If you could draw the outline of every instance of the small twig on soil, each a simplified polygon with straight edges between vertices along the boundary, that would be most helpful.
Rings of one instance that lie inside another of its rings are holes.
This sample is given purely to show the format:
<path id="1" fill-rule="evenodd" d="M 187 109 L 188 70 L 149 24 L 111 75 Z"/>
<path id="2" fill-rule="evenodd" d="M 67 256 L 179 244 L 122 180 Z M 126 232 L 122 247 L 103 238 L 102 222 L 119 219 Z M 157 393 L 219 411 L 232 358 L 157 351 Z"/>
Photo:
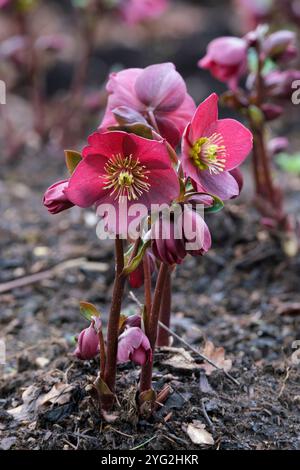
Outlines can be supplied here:
<path id="1" fill-rule="evenodd" d="M 220 367 L 210 359 L 201 353 L 195 348 L 188 343 L 182 338 L 178 335 L 172 330 L 160 322 L 158 322 L 161 327 L 165 329 L 168 333 L 174 337 L 202 359 L 207 362 L 214 367 L 224 373 L 226 377 L 238 386 L 240 386 L 240 384 L 237 379 L 236 379 L 230 374 L 222 368 Z M 137 298 L 134 293 L 130 291 L 129 295 L 137 304 L 141 309 L 143 306 L 139 300 Z"/>
<path id="2" fill-rule="evenodd" d="M 58 264 L 47 270 L 38 272 L 33 274 L 17 278 L 7 282 L 0 284 L 0 293 L 2 293 L 18 288 L 22 287 L 42 281 L 52 277 L 59 272 L 69 269 L 78 267 L 83 268 L 87 270 L 98 271 L 103 272 L 107 270 L 107 266 L 105 263 L 95 262 L 88 262 L 85 258 L 81 257 L 64 261 Z"/>
<path id="3" fill-rule="evenodd" d="M 154 436 L 153 436 L 141 444 L 135 447 L 130 449 L 131 450 L 137 450 L 141 448 L 145 445 L 149 443 L 157 437 L 155 434 Z"/>
<path id="4" fill-rule="evenodd" d="M 213 432 L 214 430 L 214 426 L 207 413 L 205 405 L 205 399 L 202 399 L 201 402 L 202 411 L 205 419 L 208 425 Z"/>

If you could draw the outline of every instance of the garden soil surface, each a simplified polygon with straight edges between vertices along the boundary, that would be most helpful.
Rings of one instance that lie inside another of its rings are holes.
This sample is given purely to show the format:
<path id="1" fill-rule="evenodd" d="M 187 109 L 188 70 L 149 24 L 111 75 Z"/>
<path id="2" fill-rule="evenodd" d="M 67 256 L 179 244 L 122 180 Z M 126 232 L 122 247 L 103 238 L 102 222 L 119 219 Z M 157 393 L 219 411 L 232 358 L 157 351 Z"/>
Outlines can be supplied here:
<path id="1" fill-rule="evenodd" d="M 257 215 L 251 205 L 251 189 L 247 185 L 242 198 L 237 202 L 228 203 L 225 210 L 207 218 L 213 234 L 213 247 L 206 257 L 189 259 L 174 272 L 172 329 L 191 346 L 201 351 L 208 341 L 224 349 L 225 364 L 220 349 L 213 357 L 230 368 L 230 373 L 239 383 L 234 383 L 221 371 L 209 370 L 202 359 L 175 338 L 170 348 L 156 350 L 154 362 L 154 388 L 159 392 L 167 383 L 170 387 L 167 399 L 148 419 L 137 414 L 135 398 L 140 369 L 129 363 L 118 368 L 116 418 L 109 423 L 102 419 L 89 392 L 97 374 L 98 360 L 81 362 L 73 356 L 75 337 L 87 324 L 79 313 L 78 302 L 84 300 L 94 303 L 101 310 L 105 326 L 110 303 L 114 273 L 112 242 L 97 240 L 93 212 L 74 209 L 56 216 L 50 216 L 41 204 L 44 187 L 65 175 L 60 157 L 46 151 L 42 157 L 28 155 L 15 162 L 9 162 L 0 185 L 1 216 L 0 223 L 0 334 L 6 345 L 6 363 L 0 366 L 0 449 L 165 449 L 300 449 L 300 425 L 299 355 L 292 344 L 300 338 L 299 320 L 300 316 L 300 256 L 289 259 L 283 255 L 280 246 L 259 224 Z M 289 192 L 289 207 L 295 211 L 299 205 L 300 180 L 281 177 Z M 139 312 L 139 307 L 130 296 L 128 286 L 124 298 L 124 312 L 128 314 Z M 142 290 L 135 291 L 137 299 L 142 299 Z"/>

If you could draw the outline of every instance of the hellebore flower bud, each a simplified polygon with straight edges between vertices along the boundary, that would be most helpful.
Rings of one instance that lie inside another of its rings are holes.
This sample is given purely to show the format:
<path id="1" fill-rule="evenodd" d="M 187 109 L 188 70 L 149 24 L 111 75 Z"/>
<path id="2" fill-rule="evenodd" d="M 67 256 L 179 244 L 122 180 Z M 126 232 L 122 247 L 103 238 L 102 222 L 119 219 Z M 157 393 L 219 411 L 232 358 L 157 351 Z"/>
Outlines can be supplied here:
<path id="1" fill-rule="evenodd" d="M 129 283 L 132 288 L 137 288 L 141 287 L 144 283 L 144 273 L 143 262 L 141 262 L 135 271 L 134 271 L 130 274 L 128 279 Z M 155 269 L 155 259 L 153 254 L 151 251 L 147 250 L 145 254 L 148 258 L 151 275 L 154 273 Z"/>
<path id="2" fill-rule="evenodd" d="M 294 81 L 300 80 L 300 70 L 291 69 L 293 70 L 281 71 L 273 71 L 269 73 L 265 76 L 265 86 L 269 95 L 273 97 L 286 99 L 290 99 L 290 98 L 294 91 L 292 87 Z"/>
<path id="3" fill-rule="evenodd" d="M 198 66 L 205 69 L 208 69 L 214 77 L 223 82 L 228 83 L 229 87 L 236 90 L 239 78 L 243 75 L 247 67 L 247 44 L 246 40 L 234 37 L 220 37 L 210 42 L 208 46 L 206 55 L 198 62 Z"/>
<path id="4" fill-rule="evenodd" d="M 128 327 L 137 327 L 141 328 L 141 316 L 137 314 L 133 314 L 135 315 L 128 316 L 125 322 L 125 325 Z"/>
<path id="5" fill-rule="evenodd" d="M 283 152 L 287 150 L 289 146 L 289 142 L 287 138 L 283 137 L 276 137 L 268 142 L 268 150 L 271 157 L 272 157 L 277 154 Z"/>
<path id="6" fill-rule="evenodd" d="M 63 181 L 58 182 L 49 187 L 45 193 L 43 200 L 43 203 L 48 210 L 52 214 L 56 214 L 74 206 L 74 204 L 69 201 L 65 194 L 65 190 L 67 189 L 69 181 L 64 179 Z"/>
<path id="7" fill-rule="evenodd" d="M 271 121 L 281 116 L 284 110 L 283 109 L 281 106 L 270 103 L 267 103 L 262 105 L 262 110 L 266 120 L 269 121 Z"/>
<path id="8" fill-rule="evenodd" d="M 241 191 L 242 191 L 244 183 L 244 180 L 242 172 L 239 168 L 236 168 L 230 171 L 231 176 L 235 179 L 238 185 L 239 189 L 239 195 Z M 238 196 L 232 196 L 231 199 L 233 199 L 237 197 Z"/>
<path id="9" fill-rule="evenodd" d="M 96 331 L 94 327 L 94 323 L 93 321 L 89 327 L 81 331 L 78 338 L 77 343 L 77 347 L 75 351 L 74 350 L 74 355 L 78 358 L 82 360 L 86 360 L 94 358 L 98 354 L 99 350 L 99 339 Z"/>
<path id="10" fill-rule="evenodd" d="M 269 57 L 279 60 L 284 61 L 291 60 L 297 56 L 296 35 L 294 32 L 286 30 L 282 30 L 274 33 L 269 36 L 265 41 L 263 48 L 264 53 Z"/>
<path id="11" fill-rule="evenodd" d="M 145 365 L 150 359 L 151 361 L 152 353 L 151 347 L 147 337 L 142 330 L 138 327 L 131 327 L 133 328 L 128 328 L 119 336 L 118 347 L 117 360 L 119 364 L 131 361 L 139 365 Z"/>
<path id="12" fill-rule="evenodd" d="M 190 208 L 187 205 L 179 206 L 184 208 L 180 214 L 176 209 L 174 214 L 171 213 L 167 219 L 164 214 L 160 214 L 158 218 L 152 226 L 152 250 L 155 256 L 163 262 L 170 265 L 177 264 L 181 264 L 186 255 L 190 254 L 193 256 L 202 255 L 207 252 L 211 245 L 211 238 L 209 230 L 201 215 L 197 211 Z"/>

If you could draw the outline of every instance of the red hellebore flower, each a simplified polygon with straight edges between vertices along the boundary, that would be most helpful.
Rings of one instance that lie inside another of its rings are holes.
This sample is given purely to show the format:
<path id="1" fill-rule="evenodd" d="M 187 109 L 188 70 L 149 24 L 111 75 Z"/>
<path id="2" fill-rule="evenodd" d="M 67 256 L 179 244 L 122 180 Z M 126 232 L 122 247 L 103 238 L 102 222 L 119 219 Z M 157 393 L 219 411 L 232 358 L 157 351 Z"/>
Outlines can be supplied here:
<path id="1" fill-rule="evenodd" d="M 185 175 L 196 182 L 198 191 L 213 194 L 224 200 L 237 196 L 240 192 L 239 183 L 231 171 L 240 165 L 245 159 L 251 150 L 253 138 L 251 132 L 238 121 L 231 119 L 218 120 L 218 98 L 216 94 L 212 94 L 198 107 L 194 116 L 191 122 L 187 127 L 184 134 L 182 145 L 182 165 Z"/>
<path id="2" fill-rule="evenodd" d="M 151 347 L 147 337 L 142 330 L 138 327 L 127 328 L 119 337 L 118 344 L 117 362 L 120 364 L 131 361 L 139 365 L 145 365 L 150 359 L 151 361 L 152 353 Z"/>
<path id="3" fill-rule="evenodd" d="M 153 126 L 157 125 L 160 135 L 168 141 L 173 147 L 177 146 L 184 130 L 187 124 L 191 118 L 196 108 L 194 101 L 187 92 L 185 82 L 172 63 L 165 63 L 148 66 L 144 69 L 136 68 L 127 69 L 120 72 L 111 74 L 106 88 L 109 94 L 106 111 L 102 122 L 100 126 L 100 130 L 107 130 L 108 127 L 116 125 L 116 121 L 112 111 L 120 107 L 126 107 L 128 112 L 132 111 L 135 121 L 140 114 L 139 121 L 143 122 L 144 118 Z"/>
<path id="4" fill-rule="evenodd" d="M 75 351 L 74 350 L 74 355 L 78 358 L 82 360 L 86 360 L 94 358 L 98 354 L 99 350 L 99 340 L 98 336 L 94 327 L 94 322 L 87 328 L 81 331 L 78 338 L 77 343 L 77 347 Z"/>
<path id="5" fill-rule="evenodd" d="M 168 0 L 121 0 L 120 11 L 121 15 L 126 23 L 131 24 L 135 24 L 143 21 L 149 19 L 155 18 L 160 16 L 167 9 L 168 5 Z"/>
<path id="6" fill-rule="evenodd" d="M 239 78 L 245 73 L 247 66 L 247 48 L 248 48 L 246 40 L 234 37 L 220 37 L 210 42 L 208 46 L 206 55 L 198 62 L 198 66 L 204 69 L 208 69 L 214 77 L 223 82 L 228 83 L 229 87 L 233 89 L 236 89 Z"/>
<path id="7" fill-rule="evenodd" d="M 70 202 L 65 193 L 67 188 L 68 188 L 69 180 L 63 180 L 56 183 L 49 187 L 45 193 L 43 200 L 43 203 L 48 210 L 52 214 L 56 214 L 69 208 L 73 207 L 74 203 Z"/>
<path id="8" fill-rule="evenodd" d="M 118 217 L 120 206 L 120 198 L 126 198 L 128 212 L 133 204 L 137 203 L 142 204 L 148 209 L 154 204 L 169 203 L 179 195 L 179 184 L 177 175 L 172 166 L 169 155 L 164 142 L 145 139 L 136 135 L 118 131 L 104 133 L 96 132 L 88 138 L 88 146 L 84 148 L 82 155 L 83 159 L 76 168 L 70 179 L 66 193 L 69 200 L 80 207 L 88 207 L 94 205 L 110 204 L 114 206 Z"/>
<path id="9" fill-rule="evenodd" d="M 194 256 L 202 255 L 209 250 L 211 243 L 211 236 L 208 228 L 200 213 L 186 205 L 179 205 L 185 209 L 179 217 L 175 210 L 174 215 L 166 219 L 162 212 L 152 226 L 152 250 L 155 256 L 164 263 L 172 265 L 177 264 L 181 264 L 187 254 Z M 206 205 L 206 195 L 203 200 L 199 197 L 193 201 L 197 204 Z"/>

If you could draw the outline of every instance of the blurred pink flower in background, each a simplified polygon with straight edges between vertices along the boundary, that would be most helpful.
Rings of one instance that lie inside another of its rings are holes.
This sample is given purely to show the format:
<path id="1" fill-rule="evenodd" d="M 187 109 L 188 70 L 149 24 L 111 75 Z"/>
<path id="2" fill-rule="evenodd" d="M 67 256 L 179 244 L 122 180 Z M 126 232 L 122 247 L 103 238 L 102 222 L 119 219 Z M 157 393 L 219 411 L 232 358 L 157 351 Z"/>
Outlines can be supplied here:
<path id="1" fill-rule="evenodd" d="M 263 50 L 266 55 L 274 59 L 285 61 L 291 60 L 297 56 L 298 52 L 296 41 L 297 38 L 295 32 L 287 30 L 280 30 L 269 35 L 264 42 L 263 46 Z"/>
<path id="2" fill-rule="evenodd" d="M 204 102 L 200 104 L 191 122 L 187 127 L 184 136 L 182 146 L 182 165 L 185 175 L 190 177 L 196 184 L 198 192 L 206 192 L 216 195 L 224 200 L 229 199 L 239 194 L 240 190 L 240 186 L 239 182 L 231 172 L 243 162 L 250 152 L 252 148 L 252 135 L 250 131 L 238 121 L 231 119 L 218 119 L 218 96 L 213 92 Z"/>
<path id="3" fill-rule="evenodd" d="M 166 139 L 171 145 L 176 146 L 179 142 L 185 127 L 191 118 L 196 108 L 194 101 L 187 92 L 186 84 L 181 76 L 176 70 L 174 64 L 170 63 L 150 65 L 144 69 L 137 68 L 127 69 L 120 72 L 111 74 L 106 87 L 109 94 L 107 106 L 104 117 L 100 126 L 100 130 L 105 130 L 111 126 L 116 125 L 116 120 L 114 116 L 113 111 L 121 107 L 126 107 L 127 113 L 134 115 L 134 119 L 144 122 L 145 118 L 154 128 L 157 126 L 160 135 Z"/>
<path id="4" fill-rule="evenodd" d="M 230 88 L 235 89 L 241 76 L 246 72 L 247 66 L 247 44 L 246 40 L 234 37 L 219 37 L 210 42 L 208 46 L 206 55 L 198 62 L 198 66 L 204 69 L 208 69 L 213 76 L 219 80 L 228 84 Z"/>
<path id="5" fill-rule="evenodd" d="M 239 14 L 241 19 L 242 24 L 242 28 L 246 33 L 250 30 L 255 29 L 258 25 L 267 21 L 270 17 L 272 13 L 274 5 L 274 0 L 235 0 L 235 7 Z"/>
<path id="6" fill-rule="evenodd" d="M 11 4 L 11 0 L 0 0 L 0 8 L 2 8 L 9 4 L 10 2 Z"/>
<path id="7" fill-rule="evenodd" d="M 149 340 L 143 331 L 138 327 L 132 327 L 128 328 L 119 336 L 118 344 L 117 363 L 125 363 L 131 361 L 139 365 L 144 365 L 150 360 L 152 356 L 152 352 Z"/>
<path id="8" fill-rule="evenodd" d="M 122 0 L 119 9 L 120 13 L 125 22 L 129 24 L 136 24 L 145 20 L 156 18 L 162 15 L 166 10 L 169 4 L 169 0 Z"/>

